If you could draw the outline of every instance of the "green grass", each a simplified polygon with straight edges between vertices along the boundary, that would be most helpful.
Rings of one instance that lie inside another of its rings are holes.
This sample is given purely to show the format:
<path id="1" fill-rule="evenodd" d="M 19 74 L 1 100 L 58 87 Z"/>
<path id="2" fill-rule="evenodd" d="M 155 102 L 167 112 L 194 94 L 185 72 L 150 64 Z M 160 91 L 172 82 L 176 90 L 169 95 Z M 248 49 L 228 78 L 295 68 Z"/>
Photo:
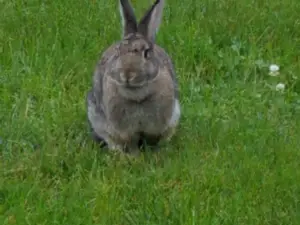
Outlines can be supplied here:
<path id="1" fill-rule="evenodd" d="M 123 160 L 101 151 L 89 137 L 85 104 L 85 96 L 91 85 L 93 70 L 101 52 L 109 45 L 120 38 L 120 20 L 117 1 L 91 0 L 72 1 L 62 0 L 45 1 L 1 0 L 0 5 L 0 209 L 0 224 L 37 225 L 47 224 L 68 225 L 114 224 L 119 225 L 229 225 L 300 224 L 300 34 L 300 1 L 262 0 L 200 0 L 167 1 L 164 13 L 164 19 L 159 32 L 157 42 L 167 50 L 174 60 L 181 90 L 182 120 L 176 136 L 158 153 L 146 153 L 138 160 Z M 268 66 L 273 63 L 280 65 L 280 75 L 275 77 L 268 76 Z M 150 1 L 132 1 L 139 17 Z M 280 81 L 287 86 L 284 92 L 275 91 L 275 87 Z"/>

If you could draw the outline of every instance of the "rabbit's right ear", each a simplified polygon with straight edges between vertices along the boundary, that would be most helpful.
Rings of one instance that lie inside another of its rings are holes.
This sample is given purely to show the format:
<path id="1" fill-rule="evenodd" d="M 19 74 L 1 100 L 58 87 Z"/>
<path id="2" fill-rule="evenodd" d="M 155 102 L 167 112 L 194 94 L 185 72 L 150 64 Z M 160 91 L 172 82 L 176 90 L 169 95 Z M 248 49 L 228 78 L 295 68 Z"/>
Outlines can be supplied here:
<path id="1" fill-rule="evenodd" d="M 124 37 L 131 33 L 135 33 L 137 30 L 137 23 L 133 8 L 132 7 L 129 1 L 130 0 L 120 0 L 119 4 L 123 27 L 123 37 Z"/>
<path id="2" fill-rule="evenodd" d="M 164 5 L 164 0 L 156 0 L 155 2 L 148 10 L 145 14 L 144 16 L 139 23 L 138 27 L 138 31 L 149 39 L 150 41 L 155 42 L 155 37 L 158 30 L 159 26 L 161 22 L 163 9 Z"/>

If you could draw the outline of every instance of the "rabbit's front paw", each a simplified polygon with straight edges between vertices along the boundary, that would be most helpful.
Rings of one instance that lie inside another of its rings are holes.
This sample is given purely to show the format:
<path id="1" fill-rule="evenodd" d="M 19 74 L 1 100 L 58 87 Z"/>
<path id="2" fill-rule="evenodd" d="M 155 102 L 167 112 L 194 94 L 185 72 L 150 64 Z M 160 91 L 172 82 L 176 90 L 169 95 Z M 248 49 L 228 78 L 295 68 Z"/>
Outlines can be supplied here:
<path id="1" fill-rule="evenodd" d="M 123 152 L 123 146 L 120 144 L 114 142 L 110 140 L 108 142 L 108 147 L 111 151 L 118 152 Z"/>

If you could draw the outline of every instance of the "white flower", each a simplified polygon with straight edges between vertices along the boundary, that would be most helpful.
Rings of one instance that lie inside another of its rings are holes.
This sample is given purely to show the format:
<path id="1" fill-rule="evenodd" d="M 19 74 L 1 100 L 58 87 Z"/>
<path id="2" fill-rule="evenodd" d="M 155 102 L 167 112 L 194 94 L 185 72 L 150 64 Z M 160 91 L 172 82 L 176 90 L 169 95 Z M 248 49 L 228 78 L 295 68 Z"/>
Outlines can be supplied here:
<path id="1" fill-rule="evenodd" d="M 256 94 L 255 97 L 257 98 L 261 98 L 261 94 Z"/>
<path id="2" fill-rule="evenodd" d="M 275 76 L 279 75 L 279 66 L 275 64 L 273 64 L 269 66 L 269 75 L 274 76 Z"/>
<path id="3" fill-rule="evenodd" d="M 272 64 L 272 66 L 271 64 L 269 68 L 270 72 L 278 72 L 279 70 L 279 66 L 275 64 Z"/>
<path id="4" fill-rule="evenodd" d="M 284 91 L 285 87 L 285 84 L 281 83 L 278 83 L 276 86 L 276 91 Z"/>

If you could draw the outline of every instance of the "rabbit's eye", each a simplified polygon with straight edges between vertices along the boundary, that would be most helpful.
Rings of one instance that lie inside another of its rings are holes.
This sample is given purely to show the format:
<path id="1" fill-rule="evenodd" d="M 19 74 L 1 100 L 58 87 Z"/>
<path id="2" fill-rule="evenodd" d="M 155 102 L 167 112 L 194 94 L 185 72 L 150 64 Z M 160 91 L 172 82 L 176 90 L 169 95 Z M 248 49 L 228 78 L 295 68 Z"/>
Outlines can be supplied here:
<path id="1" fill-rule="evenodd" d="M 143 53 L 144 53 L 144 58 L 149 58 L 150 54 L 150 49 L 145 49 Z"/>

